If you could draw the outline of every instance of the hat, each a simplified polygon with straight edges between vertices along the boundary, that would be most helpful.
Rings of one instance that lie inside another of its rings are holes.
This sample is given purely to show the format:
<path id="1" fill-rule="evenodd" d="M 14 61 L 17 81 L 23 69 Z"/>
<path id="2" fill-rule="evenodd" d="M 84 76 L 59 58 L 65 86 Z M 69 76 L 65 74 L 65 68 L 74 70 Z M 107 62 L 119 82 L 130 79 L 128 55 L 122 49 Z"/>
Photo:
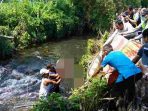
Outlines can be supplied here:
<path id="1" fill-rule="evenodd" d="M 148 13 L 148 9 L 144 9 L 141 14 L 143 16 L 147 15 Z"/>
<path id="2" fill-rule="evenodd" d="M 49 70 L 45 69 L 46 68 L 42 68 L 40 71 L 40 73 L 41 75 L 49 73 Z"/>

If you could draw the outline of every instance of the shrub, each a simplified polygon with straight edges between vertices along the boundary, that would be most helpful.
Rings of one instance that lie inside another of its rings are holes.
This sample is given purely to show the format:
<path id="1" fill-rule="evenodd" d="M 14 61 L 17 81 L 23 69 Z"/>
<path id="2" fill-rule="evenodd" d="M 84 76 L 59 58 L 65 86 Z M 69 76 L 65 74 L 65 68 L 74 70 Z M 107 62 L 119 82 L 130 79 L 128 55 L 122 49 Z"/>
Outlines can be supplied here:
<path id="1" fill-rule="evenodd" d="M 88 65 L 94 54 L 95 54 L 99 51 L 100 47 L 100 46 L 97 40 L 95 39 L 88 39 L 87 44 L 86 52 L 82 57 L 80 60 L 79 64 L 82 66 L 85 72 L 87 71 Z"/>
<path id="2" fill-rule="evenodd" d="M 74 4 L 76 8 L 76 14 L 79 18 L 79 26 L 78 28 L 83 30 L 83 33 L 87 33 L 92 32 L 96 34 L 100 29 L 103 33 L 106 30 L 108 30 L 112 24 L 112 22 L 115 17 L 115 5 L 112 0 L 105 0 L 107 1 L 101 0 L 83 0 L 79 1 L 77 0 L 73 0 Z"/>
<path id="3" fill-rule="evenodd" d="M 18 2 L 14 1 L 12 2 L 4 3 L 0 4 L 1 5 L 0 10 L 0 17 L 1 15 L 0 21 L 0 25 L 9 27 L 9 31 L 14 32 L 16 33 L 14 34 L 17 39 L 18 45 L 16 46 L 22 47 L 26 47 L 32 44 L 33 43 L 41 43 L 48 39 L 48 40 L 68 37 L 75 33 L 74 30 L 75 26 L 78 24 L 77 19 L 74 12 L 74 8 L 70 0 L 66 0 L 46 1 L 36 1 L 32 2 L 28 0 L 24 0 L 26 1 Z"/>
<path id="4" fill-rule="evenodd" d="M 71 101 L 66 98 L 62 97 L 61 95 L 56 93 L 53 93 L 49 96 L 48 96 L 47 100 L 41 100 L 36 103 L 33 107 L 32 111 L 79 111 L 79 104 L 77 104 Z"/>
<path id="5" fill-rule="evenodd" d="M 141 0 L 141 3 L 142 7 L 148 7 L 148 1 L 146 0 Z"/>
<path id="6" fill-rule="evenodd" d="M 11 56 L 12 52 L 14 48 L 13 49 L 13 45 L 11 41 L 5 38 L 1 38 L 0 36 L 0 54 L 1 58 L 0 59 L 4 59 L 10 56 Z"/>
<path id="7" fill-rule="evenodd" d="M 0 26 L 0 52 L 1 59 L 3 59 L 9 56 L 11 56 L 13 49 L 14 48 L 13 45 L 12 41 L 7 39 L 8 38 L 1 37 L 1 36 L 6 35 L 10 35 L 11 33 L 8 26 Z"/>
<path id="8" fill-rule="evenodd" d="M 99 109 L 101 107 L 102 103 L 101 99 L 104 95 L 107 90 L 108 89 L 107 84 L 105 80 L 95 79 L 94 79 L 90 82 L 88 82 L 84 85 L 79 88 L 76 89 L 72 91 L 72 95 L 68 98 L 72 101 L 76 103 L 80 104 L 80 107 L 82 111 L 91 111 Z"/>

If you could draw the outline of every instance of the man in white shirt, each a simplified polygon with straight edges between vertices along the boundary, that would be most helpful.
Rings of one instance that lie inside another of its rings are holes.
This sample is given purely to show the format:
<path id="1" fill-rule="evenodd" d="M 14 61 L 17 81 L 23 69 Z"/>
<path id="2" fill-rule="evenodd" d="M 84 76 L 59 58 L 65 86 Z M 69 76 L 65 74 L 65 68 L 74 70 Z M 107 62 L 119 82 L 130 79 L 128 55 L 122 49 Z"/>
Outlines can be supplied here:
<path id="1" fill-rule="evenodd" d="M 132 32 L 133 32 L 134 28 L 129 22 L 123 23 L 122 20 L 118 19 L 115 21 L 116 30 L 115 31 L 108 39 L 105 43 L 104 45 L 109 44 L 111 43 L 115 36 L 119 35 L 123 35 L 127 38 L 131 38 L 135 36 L 135 34 L 125 35 Z"/>

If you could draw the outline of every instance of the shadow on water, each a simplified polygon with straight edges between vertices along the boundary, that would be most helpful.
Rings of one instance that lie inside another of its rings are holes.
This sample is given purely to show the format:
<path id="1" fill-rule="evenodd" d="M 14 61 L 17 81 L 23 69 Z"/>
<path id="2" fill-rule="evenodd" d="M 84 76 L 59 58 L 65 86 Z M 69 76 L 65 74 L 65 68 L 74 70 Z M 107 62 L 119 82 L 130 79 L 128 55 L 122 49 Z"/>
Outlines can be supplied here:
<path id="1" fill-rule="evenodd" d="M 73 60 L 73 66 L 72 64 L 73 70 L 73 76 L 69 77 L 65 76 L 62 76 L 63 81 L 62 79 L 61 87 L 63 90 L 70 91 L 71 89 L 72 88 L 81 86 L 83 83 L 83 73 L 82 68 L 77 64 L 84 53 L 86 45 L 87 40 L 81 39 L 69 39 L 71 40 L 62 41 L 54 43 L 52 42 L 47 43 L 40 46 L 29 49 L 24 50 L 19 53 L 19 54 L 15 55 L 15 57 L 6 64 L 4 65 L 0 64 L 0 109 L 3 110 L 12 110 L 15 106 L 23 104 L 30 104 L 38 98 L 38 93 L 41 80 L 41 76 L 39 74 L 39 70 L 44 67 L 48 64 L 50 63 L 54 64 L 56 63 L 58 59 L 62 58 L 63 59 L 68 59 Z"/>

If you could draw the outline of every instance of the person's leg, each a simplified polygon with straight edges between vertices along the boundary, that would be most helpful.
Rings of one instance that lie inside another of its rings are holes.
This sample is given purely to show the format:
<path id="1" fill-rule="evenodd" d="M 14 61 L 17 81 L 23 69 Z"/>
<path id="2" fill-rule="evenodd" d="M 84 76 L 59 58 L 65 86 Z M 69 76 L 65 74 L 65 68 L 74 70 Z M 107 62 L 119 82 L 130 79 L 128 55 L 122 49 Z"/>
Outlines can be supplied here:
<path id="1" fill-rule="evenodd" d="M 134 81 L 136 82 L 142 78 L 143 74 L 142 72 L 135 75 L 135 80 Z"/>
<path id="2" fill-rule="evenodd" d="M 135 99 L 136 95 L 136 91 L 135 84 L 140 78 L 141 80 L 142 74 L 143 73 L 138 73 L 140 74 L 137 74 L 126 79 L 125 82 L 127 94 L 126 92 L 127 95 L 126 96 L 127 103 L 126 101 L 127 105 L 127 107 L 130 106 L 131 107 L 131 105 L 134 106 L 136 109 L 136 97 Z M 130 105 L 128 104 L 132 104 Z"/>
<path id="3" fill-rule="evenodd" d="M 121 82 L 114 84 L 111 88 L 111 96 L 114 97 L 123 97 L 125 92 L 123 91 L 125 91 L 124 88 L 125 90 L 124 83 L 125 82 Z"/>
<path id="4" fill-rule="evenodd" d="M 59 93 L 60 92 L 59 87 L 59 85 L 55 85 L 55 87 L 54 92 Z"/>
<path id="5" fill-rule="evenodd" d="M 115 106 L 117 110 L 122 110 L 123 111 L 124 108 L 125 109 L 124 99 L 125 91 L 125 87 L 124 83 L 125 85 L 124 80 L 123 82 L 117 83 L 116 83 L 112 89 L 112 94 L 111 92 L 112 96 L 112 97 L 116 97 L 117 99 L 116 103 L 114 104 L 117 106 Z M 125 111 L 126 110 L 124 110 L 124 111 Z"/>
<path id="6" fill-rule="evenodd" d="M 136 77 L 132 76 L 128 78 L 125 80 L 126 94 L 128 95 L 126 95 L 128 103 L 129 102 L 130 102 L 134 99 L 135 95 L 135 85 L 134 78 Z"/>

